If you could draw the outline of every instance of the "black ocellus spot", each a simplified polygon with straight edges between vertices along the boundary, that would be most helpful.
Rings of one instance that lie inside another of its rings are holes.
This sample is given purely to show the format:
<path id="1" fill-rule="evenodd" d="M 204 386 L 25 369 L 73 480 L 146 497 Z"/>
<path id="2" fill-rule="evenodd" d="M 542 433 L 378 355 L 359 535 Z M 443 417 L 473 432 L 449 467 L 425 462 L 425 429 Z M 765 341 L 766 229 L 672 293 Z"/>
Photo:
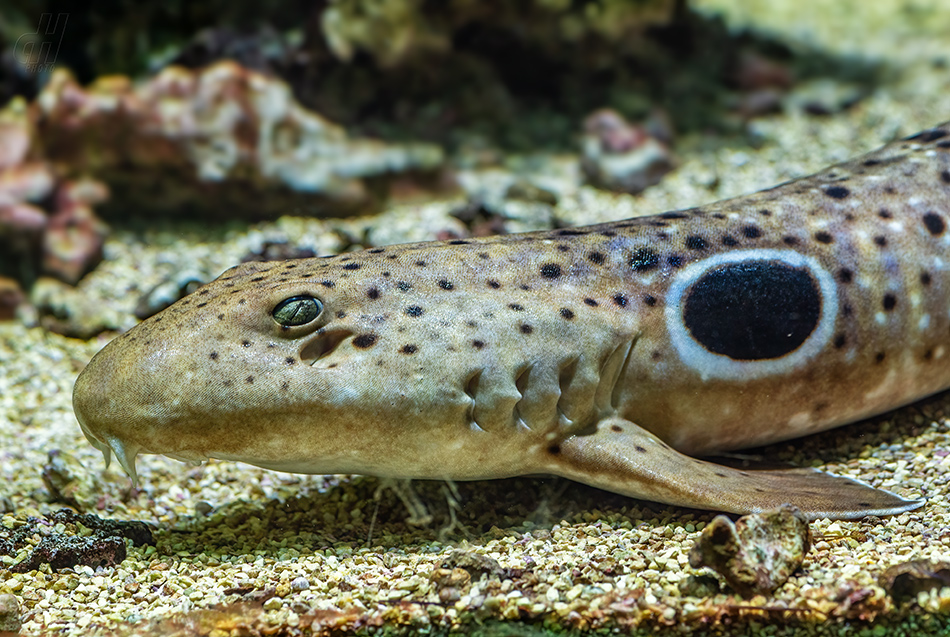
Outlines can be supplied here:
<path id="1" fill-rule="evenodd" d="M 818 285 L 808 270 L 779 261 L 753 261 L 727 265 L 708 272 L 695 282 L 688 291 L 683 313 L 684 323 L 694 339 L 709 351 L 737 360 L 757 360 L 780 358 L 800 347 L 819 324 L 822 300 Z"/>

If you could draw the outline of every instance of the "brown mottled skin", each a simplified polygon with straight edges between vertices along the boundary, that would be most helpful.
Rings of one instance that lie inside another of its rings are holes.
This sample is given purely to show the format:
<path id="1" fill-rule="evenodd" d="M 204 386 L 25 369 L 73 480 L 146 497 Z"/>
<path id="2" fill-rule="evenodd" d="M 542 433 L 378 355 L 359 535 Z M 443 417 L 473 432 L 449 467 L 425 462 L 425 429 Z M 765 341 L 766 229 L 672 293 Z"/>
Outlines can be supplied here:
<path id="1" fill-rule="evenodd" d="M 464 480 L 544 473 L 561 475 L 619 493 L 668 503 L 743 513 L 791 502 L 813 518 L 896 513 L 922 505 L 847 479 L 809 470 L 739 471 L 689 457 L 775 442 L 834 427 L 894 408 L 950 386 L 950 229 L 950 125 L 945 124 L 847 163 L 772 189 L 694 209 L 574 229 L 479 239 L 390 246 L 332 257 L 240 265 L 107 345 L 78 377 L 74 393 L 75 412 L 88 439 L 109 457 L 110 448 L 133 476 L 136 453 L 160 453 L 187 460 L 232 459 L 285 471 Z M 753 287 L 736 277 L 748 258 L 758 273 L 807 272 L 802 278 L 761 284 L 776 294 L 715 324 L 712 310 L 684 310 L 686 297 L 718 302 L 720 291 L 705 298 L 690 285 L 688 272 L 718 267 L 740 296 Z M 760 311 L 779 324 L 776 351 L 736 354 L 764 339 L 753 329 L 735 335 L 727 325 Z M 281 300 L 302 296 L 318 298 L 323 309 L 313 322 L 291 327 L 278 325 L 274 312 Z M 804 341 L 797 349 L 783 341 L 788 316 L 805 321 Z M 700 328 L 708 323 L 712 340 L 726 334 L 719 353 L 702 352 Z M 796 286 L 801 280 L 802 307 L 780 295 Z M 685 316 L 702 326 L 674 335 Z"/>

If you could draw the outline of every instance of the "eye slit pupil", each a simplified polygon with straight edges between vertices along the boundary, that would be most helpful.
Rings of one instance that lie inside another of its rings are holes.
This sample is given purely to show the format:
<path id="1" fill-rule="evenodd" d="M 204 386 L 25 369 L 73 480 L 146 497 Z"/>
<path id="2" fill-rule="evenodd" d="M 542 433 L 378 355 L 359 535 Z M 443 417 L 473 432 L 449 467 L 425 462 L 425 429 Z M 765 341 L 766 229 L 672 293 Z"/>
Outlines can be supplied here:
<path id="1" fill-rule="evenodd" d="M 272 313 L 274 320 L 279 324 L 286 327 L 305 325 L 318 317 L 323 309 L 322 303 L 317 299 L 311 296 L 300 295 L 288 298 L 277 304 Z"/>

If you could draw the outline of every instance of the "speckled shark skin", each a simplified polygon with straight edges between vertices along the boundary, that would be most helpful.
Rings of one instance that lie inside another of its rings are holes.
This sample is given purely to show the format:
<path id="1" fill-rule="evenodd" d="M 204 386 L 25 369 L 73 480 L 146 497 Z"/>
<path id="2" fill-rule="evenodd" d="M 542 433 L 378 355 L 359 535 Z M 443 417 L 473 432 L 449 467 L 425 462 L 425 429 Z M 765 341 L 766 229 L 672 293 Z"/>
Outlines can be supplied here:
<path id="1" fill-rule="evenodd" d="M 386 477 L 473 480 L 530 474 L 556 474 L 632 497 L 744 514 L 792 502 L 812 518 L 894 514 L 923 504 L 854 481 L 811 470 L 736 470 L 694 457 L 800 437 L 888 410 L 950 387 L 950 125 L 945 124 L 804 179 L 709 206 L 587 227 L 480 239 L 390 246 L 332 257 L 241 265 L 111 342 L 89 364 L 75 384 L 74 408 L 86 437 L 107 456 L 111 450 L 134 479 L 137 453 L 159 453 L 190 461 L 219 457 L 291 472 L 367 474 Z"/>

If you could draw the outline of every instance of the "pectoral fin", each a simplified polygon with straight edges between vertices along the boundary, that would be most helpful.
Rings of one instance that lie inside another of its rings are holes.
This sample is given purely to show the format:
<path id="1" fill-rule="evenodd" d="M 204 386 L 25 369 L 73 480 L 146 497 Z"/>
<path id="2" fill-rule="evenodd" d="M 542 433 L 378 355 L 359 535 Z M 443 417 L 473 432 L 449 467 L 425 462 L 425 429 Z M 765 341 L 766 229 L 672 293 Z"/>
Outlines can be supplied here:
<path id="1" fill-rule="evenodd" d="M 671 448 L 655 436 L 632 422 L 614 417 L 599 422 L 592 434 L 572 436 L 549 448 L 549 472 L 600 488 L 632 497 L 681 506 L 743 514 L 773 509 L 783 504 L 794 504 L 809 518 L 855 519 L 870 515 L 893 515 L 920 507 L 925 500 L 906 500 L 890 492 L 874 488 L 857 481 L 811 469 L 740 470 L 689 457 Z"/>

